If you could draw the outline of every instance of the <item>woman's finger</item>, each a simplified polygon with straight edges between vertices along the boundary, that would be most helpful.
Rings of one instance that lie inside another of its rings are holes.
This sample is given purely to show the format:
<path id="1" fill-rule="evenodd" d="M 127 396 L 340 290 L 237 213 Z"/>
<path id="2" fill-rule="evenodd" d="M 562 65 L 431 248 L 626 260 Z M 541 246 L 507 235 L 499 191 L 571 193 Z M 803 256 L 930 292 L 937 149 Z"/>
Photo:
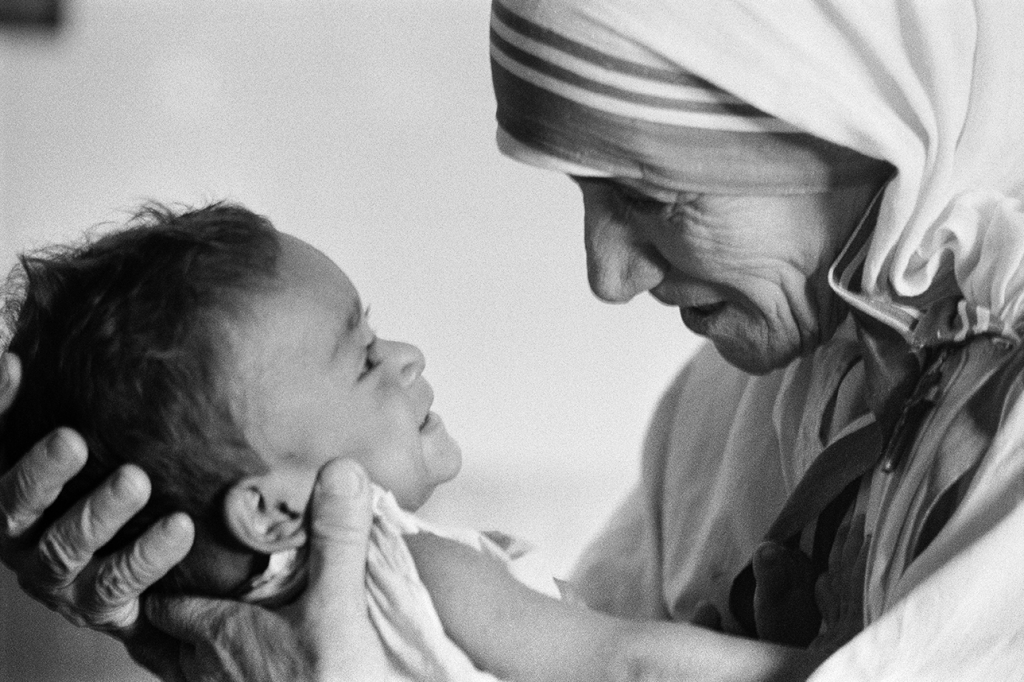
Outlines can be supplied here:
<path id="1" fill-rule="evenodd" d="M 364 470 L 353 460 L 337 459 L 328 463 L 319 473 L 310 502 L 309 587 L 302 604 L 301 633 L 307 649 L 317 652 L 313 666 L 321 676 L 341 679 L 362 680 L 395 679 L 377 631 L 371 624 L 365 588 L 367 556 L 372 520 L 370 484 Z"/>
<path id="2" fill-rule="evenodd" d="M 853 510 L 851 509 L 844 518 L 838 528 L 829 552 L 828 565 L 830 572 L 837 572 L 842 570 L 842 560 L 845 548 L 847 543 L 851 528 Z"/>
<path id="3" fill-rule="evenodd" d="M 144 507 L 150 492 L 149 479 L 141 469 L 133 465 L 126 465 L 119 469 L 86 498 L 80 501 L 46 530 L 40 540 L 37 559 L 38 565 L 36 580 L 41 587 L 56 588 L 68 585 L 75 580 L 81 570 L 92 558 L 94 553 L 108 542 L 125 523 Z"/>
<path id="4" fill-rule="evenodd" d="M 0 480 L 0 540 L 6 543 L 16 539 L 37 521 L 57 497 L 65 484 L 84 466 L 87 456 L 86 446 L 81 437 L 71 429 L 60 428 L 35 445 L 30 452 L 23 457 Z"/>
<path id="5" fill-rule="evenodd" d="M 218 634 L 232 619 L 242 606 L 241 602 L 199 597 L 163 596 L 154 594 L 145 599 L 145 610 L 148 621 L 152 626 L 176 640 L 193 644 L 201 644 L 218 640 Z"/>
<path id="6" fill-rule="evenodd" d="M 97 628 L 114 629 L 125 629 L 137 621 L 140 595 L 168 572 L 188 554 L 194 537 L 194 529 L 191 519 L 181 512 L 165 518 L 153 525 L 130 547 L 109 557 L 99 564 L 95 577 L 95 589 L 91 593 L 86 609 L 90 614 L 90 625 Z"/>
<path id="7" fill-rule="evenodd" d="M 8 353 L 0 353 L 0 416 L 7 410 L 13 402 L 20 384 L 21 374 L 21 368 L 19 359 L 15 355 Z"/>
<path id="8" fill-rule="evenodd" d="M 864 514 L 858 514 L 853 520 L 851 527 L 842 551 L 842 557 L 843 565 L 852 570 L 862 552 L 865 545 L 865 538 L 864 533 L 866 520 Z"/>
<path id="9" fill-rule="evenodd" d="M 841 595 L 837 594 L 831 572 L 827 572 L 820 575 L 815 584 L 815 599 L 824 624 L 826 629 L 830 628 L 839 618 L 841 607 Z"/>
<path id="10" fill-rule="evenodd" d="M 752 565 L 755 573 L 757 589 L 761 591 L 762 595 L 770 598 L 779 597 L 785 594 L 793 588 L 797 582 L 796 577 L 791 569 L 794 563 L 787 553 L 791 551 L 779 543 L 772 541 L 764 541 L 755 549 L 752 559 Z"/>
<path id="11" fill-rule="evenodd" d="M 190 681 L 217 680 L 224 682 L 289 682 L 295 680 L 327 679 L 334 680 L 382 680 L 383 676 L 359 677 L 331 671 L 318 676 L 314 675 L 312 661 L 319 652 L 310 650 L 302 645 L 292 625 L 278 614 L 259 606 L 234 601 L 191 597 L 162 597 L 154 595 L 146 598 L 145 607 L 149 624 L 177 642 L 181 677 Z"/>
<path id="12" fill-rule="evenodd" d="M 164 682 L 189 682 L 181 668 L 181 656 L 183 645 L 181 641 L 154 627 L 147 618 L 139 618 L 130 631 L 124 632 L 122 640 L 131 658 L 147 669 Z"/>
<path id="13" fill-rule="evenodd" d="M 721 614 L 718 608 L 712 602 L 706 601 L 701 601 L 697 606 L 691 619 L 691 624 L 708 629 L 719 631 L 723 630 Z"/>
<path id="14" fill-rule="evenodd" d="M 328 463 L 319 473 L 310 504 L 310 580 L 309 589 L 312 593 L 310 603 L 315 605 L 323 622 L 340 625 L 366 618 L 366 601 L 364 589 L 367 548 L 372 516 L 368 479 L 360 466 L 352 460 L 340 459 Z"/>

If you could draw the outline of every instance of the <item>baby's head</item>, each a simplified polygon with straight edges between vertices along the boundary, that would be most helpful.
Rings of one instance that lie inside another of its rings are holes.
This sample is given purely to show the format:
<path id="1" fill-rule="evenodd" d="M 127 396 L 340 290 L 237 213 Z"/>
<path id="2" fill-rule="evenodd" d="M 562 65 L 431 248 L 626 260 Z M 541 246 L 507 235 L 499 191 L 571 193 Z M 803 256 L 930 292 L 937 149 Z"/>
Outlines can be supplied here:
<path id="1" fill-rule="evenodd" d="M 416 347 L 375 337 L 353 284 L 329 258 L 303 241 L 276 231 L 268 221 L 237 205 L 218 204 L 182 212 L 148 205 L 125 228 L 80 246 L 63 247 L 24 257 L 10 282 L 4 313 L 11 333 L 9 349 L 23 360 L 21 391 L 3 423 L 1 469 L 57 426 L 71 426 L 83 435 L 91 453 L 83 471 L 69 484 L 40 526 L 44 527 L 124 462 L 136 463 L 149 475 L 154 488 L 147 508 L 106 547 L 112 552 L 136 538 L 151 522 L 177 509 L 193 516 L 197 531 L 194 550 L 167 581 L 178 589 L 220 595 L 232 593 L 264 567 L 267 555 L 302 546 L 306 539 L 305 511 L 317 470 L 332 457 L 348 456 L 361 462 L 375 482 L 393 492 L 400 505 L 415 510 L 437 485 L 456 475 L 460 464 L 459 449 L 430 408 L 434 394 L 422 375 L 425 359 Z"/>

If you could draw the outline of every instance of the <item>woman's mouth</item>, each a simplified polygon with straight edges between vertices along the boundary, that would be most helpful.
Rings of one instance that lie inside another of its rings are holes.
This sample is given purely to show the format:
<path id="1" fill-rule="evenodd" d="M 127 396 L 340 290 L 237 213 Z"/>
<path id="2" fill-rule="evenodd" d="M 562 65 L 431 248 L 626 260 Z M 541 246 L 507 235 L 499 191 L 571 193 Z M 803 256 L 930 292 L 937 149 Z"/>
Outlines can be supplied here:
<path id="1" fill-rule="evenodd" d="M 714 317 L 726 307 L 724 302 L 688 307 L 680 307 L 680 315 L 683 322 L 686 327 L 698 335 L 706 336 Z"/>

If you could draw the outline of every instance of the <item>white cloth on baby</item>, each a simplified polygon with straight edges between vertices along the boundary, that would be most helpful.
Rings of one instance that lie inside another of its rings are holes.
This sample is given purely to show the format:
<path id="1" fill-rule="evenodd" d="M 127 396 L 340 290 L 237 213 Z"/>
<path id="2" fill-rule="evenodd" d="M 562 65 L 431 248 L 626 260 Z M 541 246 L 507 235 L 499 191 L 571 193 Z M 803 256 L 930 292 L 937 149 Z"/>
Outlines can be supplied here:
<path id="1" fill-rule="evenodd" d="M 560 587 L 551 575 L 545 575 L 536 562 L 522 560 L 531 549 L 517 539 L 500 533 L 485 533 L 463 528 L 445 528 L 425 521 L 399 507 L 393 495 L 377 486 L 372 486 L 374 519 L 368 550 L 366 584 L 369 615 L 395 668 L 400 671 L 400 679 L 450 681 L 493 681 L 498 679 L 478 669 L 464 652 L 448 637 L 402 536 L 427 533 L 459 542 L 502 561 L 516 578 L 531 588 L 554 597 L 560 597 Z M 306 576 L 305 548 L 275 554 L 270 557 L 267 569 L 250 583 L 243 597 L 245 601 L 272 606 L 290 601 L 304 587 Z"/>
<path id="2" fill-rule="evenodd" d="M 559 596 L 553 577 L 534 574 L 520 570 L 525 564 L 518 561 L 524 549 L 508 536 L 485 533 L 463 528 L 445 528 L 431 524 L 400 508 L 391 493 L 375 487 L 373 501 L 375 521 L 372 529 L 367 564 L 367 589 L 371 619 L 396 667 L 415 680 L 497 680 L 492 675 L 478 670 L 463 651 L 447 636 L 428 592 L 422 581 L 402 536 L 427 533 L 462 543 L 504 562 L 512 574 L 525 584 L 551 596 Z"/>

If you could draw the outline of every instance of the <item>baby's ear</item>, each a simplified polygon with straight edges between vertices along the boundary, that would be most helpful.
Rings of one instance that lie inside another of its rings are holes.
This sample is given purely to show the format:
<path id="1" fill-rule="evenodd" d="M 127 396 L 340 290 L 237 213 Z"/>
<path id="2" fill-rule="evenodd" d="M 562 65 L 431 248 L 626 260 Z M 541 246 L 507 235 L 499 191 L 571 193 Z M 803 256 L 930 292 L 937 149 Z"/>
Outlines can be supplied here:
<path id="1" fill-rule="evenodd" d="M 246 546 L 261 553 L 270 554 L 299 547 L 305 544 L 307 537 L 304 514 L 305 504 L 295 499 L 289 487 L 271 473 L 265 476 L 254 476 L 243 479 L 232 486 L 225 497 L 224 512 L 227 525 L 234 536 Z"/>

